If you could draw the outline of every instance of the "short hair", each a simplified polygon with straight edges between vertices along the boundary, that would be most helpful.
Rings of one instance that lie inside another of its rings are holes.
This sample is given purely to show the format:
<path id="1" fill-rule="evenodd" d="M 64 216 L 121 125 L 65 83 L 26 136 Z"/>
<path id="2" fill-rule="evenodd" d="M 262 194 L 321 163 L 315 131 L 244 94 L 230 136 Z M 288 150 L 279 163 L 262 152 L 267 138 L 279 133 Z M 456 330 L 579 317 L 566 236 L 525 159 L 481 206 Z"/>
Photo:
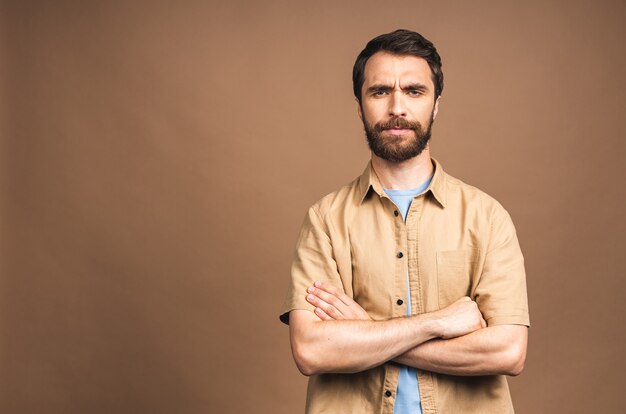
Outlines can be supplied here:
<path id="1" fill-rule="evenodd" d="M 432 78 L 435 89 L 435 100 L 441 95 L 443 88 L 443 76 L 441 59 L 435 47 L 432 42 L 425 38 L 419 33 L 403 29 L 399 29 L 392 32 L 380 35 L 369 41 L 366 46 L 357 57 L 353 69 L 353 86 L 354 94 L 358 101 L 361 102 L 361 91 L 364 81 L 365 66 L 370 57 L 376 53 L 382 51 L 397 55 L 409 55 L 423 58 L 427 61 L 432 73 Z"/>

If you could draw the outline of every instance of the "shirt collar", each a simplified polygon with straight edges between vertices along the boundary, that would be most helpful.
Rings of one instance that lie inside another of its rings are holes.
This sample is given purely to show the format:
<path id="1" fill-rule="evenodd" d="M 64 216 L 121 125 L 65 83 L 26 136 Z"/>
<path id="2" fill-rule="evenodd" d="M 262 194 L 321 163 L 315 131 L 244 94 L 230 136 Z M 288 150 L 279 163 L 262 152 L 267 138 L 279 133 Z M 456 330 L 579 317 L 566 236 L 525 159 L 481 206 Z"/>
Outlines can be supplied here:
<path id="1" fill-rule="evenodd" d="M 359 187 L 361 198 L 361 204 L 365 199 L 371 190 L 380 196 L 378 197 L 383 197 L 385 193 L 382 185 L 372 166 L 371 161 L 370 160 L 359 180 Z M 432 180 L 426 190 L 426 193 L 431 193 L 438 203 L 445 208 L 446 201 L 445 180 L 445 174 L 441 165 L 436 159 L 432 158 L 431 159 L 434 165 L 434 172 Z"/>

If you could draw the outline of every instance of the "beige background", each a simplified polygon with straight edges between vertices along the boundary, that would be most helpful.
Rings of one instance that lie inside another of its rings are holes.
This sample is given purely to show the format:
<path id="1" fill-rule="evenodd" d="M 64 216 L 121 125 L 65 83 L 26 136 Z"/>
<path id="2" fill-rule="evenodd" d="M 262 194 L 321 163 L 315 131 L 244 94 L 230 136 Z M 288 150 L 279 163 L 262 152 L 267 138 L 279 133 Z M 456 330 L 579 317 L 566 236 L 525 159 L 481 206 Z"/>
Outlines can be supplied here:
<path id="1" fill-rule="evenodd" d="M 510 382 L 518 413 L 616 413 L 626 411 L 623 393 L 625 256 L 625 75 L 626 4 L 622 1 L 464 2 L 377 1 L 341 2 L 3 1 L 0 7 L 1 168 L 0 197 L 0 411 L 6 413 L 301 413 L 306 383 L 291 361 L 286 327 L 279 323 L 277 314 L 285 293 L 293 245 L 308 205 L 360 174 L 369 156 L 351 93 L 351 68 L 355 57 L 370 37 L 401 27 L 418 30 L 434 41 L 443 58 L 446 84 L 432 144 L 433 152 L 449 172 L 495 196 L 513 216 L 526 257 L 532 324 L 526 371 Z"/>

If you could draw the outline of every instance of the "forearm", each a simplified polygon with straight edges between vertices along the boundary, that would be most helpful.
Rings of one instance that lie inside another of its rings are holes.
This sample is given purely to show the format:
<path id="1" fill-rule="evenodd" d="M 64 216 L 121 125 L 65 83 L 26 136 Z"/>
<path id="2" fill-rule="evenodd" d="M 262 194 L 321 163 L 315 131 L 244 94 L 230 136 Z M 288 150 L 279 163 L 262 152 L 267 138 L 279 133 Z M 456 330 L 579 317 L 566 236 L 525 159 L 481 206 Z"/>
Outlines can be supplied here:
<path id="1" fill-rule="evenodd" d="M 321 321 L 309 311 L 293 311 L 291 316 L 290 331 L 292 347 L 297 366 L 304 375 L 327 373 L 350 373 L 362 371 L 384 363 L 437 336 L 437 323 L 434 318 L 424 315 L 381 321 L 349 320 L 331 321 Z"/>
<path id="2" fill-rule="evenodd" d="M 517 375 L 522 371 L 526 355 L 527 333 L 527 327 L 518 325 L 500 325 L 478 330 L 463 336 L 451 339 L 434 339 L 417 346 L 394 359 L 395 362 L 429 371 L 445 374 L 462 376 L 503 374 L 508 375 Z"/>

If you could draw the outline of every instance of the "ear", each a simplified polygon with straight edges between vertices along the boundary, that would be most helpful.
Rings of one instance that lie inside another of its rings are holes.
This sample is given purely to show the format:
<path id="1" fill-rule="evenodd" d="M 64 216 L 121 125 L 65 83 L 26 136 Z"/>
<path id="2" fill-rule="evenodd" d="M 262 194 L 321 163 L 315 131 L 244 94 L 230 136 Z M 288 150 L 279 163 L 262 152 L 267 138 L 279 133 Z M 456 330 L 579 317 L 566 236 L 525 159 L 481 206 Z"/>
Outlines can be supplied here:
<path id="1" fill-rule="evenodd" d="M 433 110 L 433 116 L 432 114 L 433 121 L 436 117 L 438 112 L 439 102 L 441 98 L 441 94 L 440 96 L 438 96 L 435 102 Z"/>
<path id="2" fill-rule="evenodd" d="M 355 101 L 357 105 L 357 112 L 360 119 L 363 120 L 363 115 L 360 101 L 355 97 Z"/>

